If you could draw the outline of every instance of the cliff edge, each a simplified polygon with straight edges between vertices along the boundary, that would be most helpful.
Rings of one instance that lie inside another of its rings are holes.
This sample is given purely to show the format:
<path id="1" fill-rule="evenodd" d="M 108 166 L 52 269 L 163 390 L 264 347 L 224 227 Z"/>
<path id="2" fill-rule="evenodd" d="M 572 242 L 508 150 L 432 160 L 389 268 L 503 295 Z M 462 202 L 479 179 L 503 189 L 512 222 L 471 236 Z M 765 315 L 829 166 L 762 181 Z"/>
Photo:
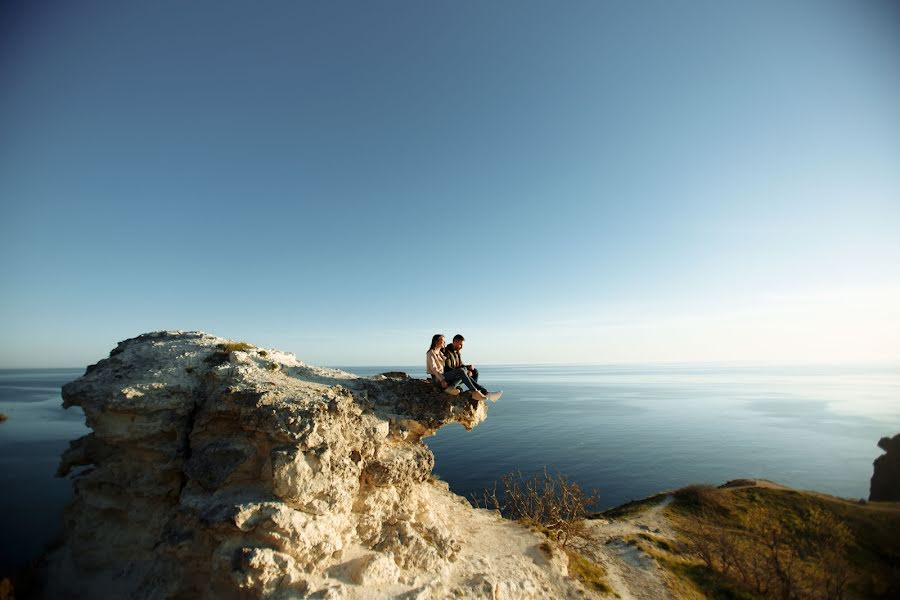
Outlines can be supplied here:
<path id="1" fill-rule="evenodd" d="M 59 475 L 74 473 L 74 497 L 65 514 L 65 543 L 47 557 L 44 597 L 105 598 L 301 598 L 560 597 L 585 592 L 567 575 L 566 556 L 541 547 L 544 538 L 488 511 L 477 510 L 431 477 L 434 456 L 420 440 L 447 423 L 459 423 L 469 429 L 486 419 L 486 406 L 465 394 L 453 397 L 439 392 L 427 382 L 396 374 L 365 379 L 339 370 L 311 367 L 285 353 L 221 339 L 201 332 L 162 331 L 123 341 L 105 358 L 63 388 L 64 406 L 81 406 L 92 433 L 72 443 L 61 459 Z"/>

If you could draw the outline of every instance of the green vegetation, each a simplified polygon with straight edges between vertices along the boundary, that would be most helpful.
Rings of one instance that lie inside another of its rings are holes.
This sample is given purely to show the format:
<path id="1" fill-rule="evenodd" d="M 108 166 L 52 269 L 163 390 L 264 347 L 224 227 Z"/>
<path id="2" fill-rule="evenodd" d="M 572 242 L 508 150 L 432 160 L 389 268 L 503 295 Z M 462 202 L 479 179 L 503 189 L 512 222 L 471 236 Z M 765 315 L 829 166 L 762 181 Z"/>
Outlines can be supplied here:
<path id="1" fill-rule="evenodd" d="M 648 536 L 639 536 L 655 544 L 647 550 L 673 575 L 675 591 L 682 597 L 813 599 L 874 598 L 896 598 L 900 594 L 900 503 L 859 503 L 812 492 L 801 492 L 776 486 L 735 483 L 728 487 L 718 488 L 706 485 L 689 486 L 674 492 L 675 501 L 666 511 L 679 533 L 681 543 L 665 547 Z"/>

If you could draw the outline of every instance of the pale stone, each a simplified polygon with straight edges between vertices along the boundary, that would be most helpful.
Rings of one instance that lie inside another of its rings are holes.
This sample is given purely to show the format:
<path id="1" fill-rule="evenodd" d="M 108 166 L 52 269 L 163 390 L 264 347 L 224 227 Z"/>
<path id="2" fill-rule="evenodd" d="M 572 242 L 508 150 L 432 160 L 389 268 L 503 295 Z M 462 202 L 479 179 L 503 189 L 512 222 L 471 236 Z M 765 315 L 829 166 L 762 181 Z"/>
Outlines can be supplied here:
<path id="1" fill-rule="evenodd" d="M 72 443 L 61 459 L 61 476 L 77 465 L 89 466 L 74 478 L 75 496 L 66 511 L 65 543 L 47 557 L 44 597 L 95 598 L 317 598 L 478 597 L 533 597 L 537 591 L 562 598 L 578 589 L 566 576 L 558 558 L 533 555 L 542 538 L 489 512 L 472 509 L 465 500 L 451 493 L 445 483 L 430 479 L 434 457 L 421 440 L 445 424 L 459 423 L 469 430 L 487 418 L 486 405 L 465 395 L 447 396 L 426 381 L 399 376 L 364 378 L 337 370 L 308 366 L 288 353 L 253 347 L 225 351 L 229 341 L 200 332 L 162 331 L 120 342 L 107 359 L 89 367 L 84 376 L 62 388 L 65 406 L 82 406 L 92 433 Z"/>
<path id="2" fill-rule="evenodd" d="M 401 573 L 395 561 L 392 553 L 374 553 L 360 559 L 351 573 L 350 576 L 354 583 L 365 586 L 369 586 L 395 583 L 399 580 Z"/>

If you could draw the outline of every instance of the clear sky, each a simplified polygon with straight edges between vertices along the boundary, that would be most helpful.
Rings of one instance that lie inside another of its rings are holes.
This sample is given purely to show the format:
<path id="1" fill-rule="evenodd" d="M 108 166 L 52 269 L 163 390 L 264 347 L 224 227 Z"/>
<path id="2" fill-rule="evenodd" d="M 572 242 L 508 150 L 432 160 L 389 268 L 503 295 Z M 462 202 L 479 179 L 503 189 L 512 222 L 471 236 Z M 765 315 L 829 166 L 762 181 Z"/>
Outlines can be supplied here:
<path id="1" fill-rule="evenodd" d="M 419 364 L 433 332 L 467 335 L 466 358 L 477 363 L 900 360 L 900 10 L 888 1 L 634 2 L 617 1 L 149 2 L 40 2 L 20 0 L 0 3 L 0 367 L 83 366 L 106 356 L 119 340 L 158 329 L 193 329 L 289 351 L 314 365 Z"/>

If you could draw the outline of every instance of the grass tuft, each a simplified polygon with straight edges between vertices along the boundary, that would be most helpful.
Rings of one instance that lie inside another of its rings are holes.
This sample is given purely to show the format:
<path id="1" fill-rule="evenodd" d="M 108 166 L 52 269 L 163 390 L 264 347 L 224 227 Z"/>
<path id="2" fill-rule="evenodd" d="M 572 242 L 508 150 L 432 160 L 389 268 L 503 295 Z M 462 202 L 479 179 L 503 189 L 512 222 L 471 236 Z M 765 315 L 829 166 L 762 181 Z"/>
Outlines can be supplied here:
<path id="1" fill-rule="evenodd" d="M 218 344 L 217 346 L 222 351 L 228 353 L 239 351 L 245 351 L 255 348 L 252 345 L 245 342 L 228 342 L 230 343 Z"/>
<path id="2" fill-rule="evenodd" d="M 568 570 L 570 576 L 578 580 L 589 589 L 598 592 L 606 594 L 612 593 L 613 590 L 605 580 L 606 573 L 602 566 L 587 559 L 572 548 L 563 548 L 569 558 Z"/>
<path id="3" fill-rule="evenodd" d="M 639 538 L 653 544 L 660 549 L 670 553 L 675 553 L 677 550 L 673 543 L 663 538 L 642 532 L 638 534 Z"/>

